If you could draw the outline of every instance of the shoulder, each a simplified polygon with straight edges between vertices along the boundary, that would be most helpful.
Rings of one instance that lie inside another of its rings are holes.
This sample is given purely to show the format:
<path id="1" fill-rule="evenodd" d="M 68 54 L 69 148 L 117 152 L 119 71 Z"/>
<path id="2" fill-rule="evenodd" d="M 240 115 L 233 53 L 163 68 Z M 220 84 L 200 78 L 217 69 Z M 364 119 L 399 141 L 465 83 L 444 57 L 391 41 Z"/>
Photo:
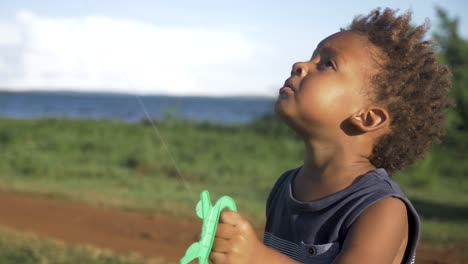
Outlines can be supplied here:
<path id="1" fill-rule="evenodd" d="M 386 197 L 371 205 L 363 211 L 350 228 L 343 245 L 343 248 L 337 260 L 337 263 L 391 263 L 399 251 L 402 245 L 408 238 L 408 217 L 407 208 L 405 202 L 398 198 L 392 197 Z"/>
<path id="2" fill-rule="evenodd" d="M 373 206 L 379 208 L 383 205 L 387 206 L 387 198 L 392 197 L 396 197 L 392 199 L 389 199 L 397 202 L 403 208 L 412 207 L 405 195 L 400 188 L 397 183 L 392 180 L 385 170 L 381 169 L 376 170 L 368 173 L 357 184 L 353 184 L 351 188 L 353 191 L 346 195 L 345 199 L 350 209 L 344 221 L 341 235 L 345 236 L 358 218 L 362 216 L 362 214 Z M 386 202 L 381 203 L 384 199 Z"/>
<path id="3" fill-rule="evenodd" d="M 400 231 L 400 236 L 404 235 L 403 229 L 407 229 L 408 221 L 408 217 L 407 208 L 405 202 L 398 198 L 394 197 L 387 197 L 382 199 L 370 206 L 365 210 L 362 213 L 351 227 L 350 230 L 351 235 L 357 231 L 367 233 L 372 232 L 376 232 L 376 236 L 386 233 L 393 233 L 393 231 Z"/>

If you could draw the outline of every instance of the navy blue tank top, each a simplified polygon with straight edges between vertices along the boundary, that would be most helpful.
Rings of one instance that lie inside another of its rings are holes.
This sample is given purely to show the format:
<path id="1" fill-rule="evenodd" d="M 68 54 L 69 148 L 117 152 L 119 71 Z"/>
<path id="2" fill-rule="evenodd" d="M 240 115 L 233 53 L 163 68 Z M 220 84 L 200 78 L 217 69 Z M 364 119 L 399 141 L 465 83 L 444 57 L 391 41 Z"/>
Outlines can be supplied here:
<path id="1" fill-rule="evenodd" d="M 360 178 L 350 186 L 334 194 L 321 199 L 309 202 L 302 202 L 295 199 L 292 194 L 292 182 L 299 168 L 284 173 L 276 182 L 267 200 L 266 213 L 266 223 L 264 237 L 264 244 L 302 263 L 331 263 L 341 251 L 347 232 L 353 223 L 365 209 L 380 200 L 387 197 L 395 197 L 401 199 L 406 205 L 408 211 L 409 233 L 407 249 L 403 263 L 414 263 L 416 250 L 420 234 L 420 222 L 417 212 L 398 186 L 389 176 L 385 170 L 380 168 L 370 172 Z"/>

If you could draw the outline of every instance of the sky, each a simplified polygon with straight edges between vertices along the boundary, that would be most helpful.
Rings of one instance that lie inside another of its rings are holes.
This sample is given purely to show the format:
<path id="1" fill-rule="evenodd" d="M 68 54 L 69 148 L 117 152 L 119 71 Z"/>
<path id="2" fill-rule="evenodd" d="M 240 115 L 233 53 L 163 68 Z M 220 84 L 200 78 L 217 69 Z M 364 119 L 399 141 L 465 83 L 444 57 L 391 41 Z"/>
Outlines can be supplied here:
<path id="1" fill-rule="evenodd" d="M 357 1 L 315 1 L 311 0 L 277 1 L 273 0 L 199 1 L 179 0 L 168 1 L 135 0 L 131 1 L 91 0 L 60 1 L 55 0 L 0 0 L 0 91 L 32 91 L 39 90 L 128 93 L 145 95 L 150 94 L 212 96 L 275 96 L 287 77 L 294 62 L 308 60 L 316 46 L 322 39 L 348 25 L 356 15 L 364 15 L 377 7 L 390 7 L 402 10 L 413 9 L 413 23 L 420 24 L 430 18 L 433 30 L 438 27 L 434 6 L 440 6 L 446 9 L 451 17 L 456 16 L 460 19 L 459 33 L 468 40 L 468 1 L 457 0 L 435 1 L 398 0 L 390 1 L 361 0 Z"/>

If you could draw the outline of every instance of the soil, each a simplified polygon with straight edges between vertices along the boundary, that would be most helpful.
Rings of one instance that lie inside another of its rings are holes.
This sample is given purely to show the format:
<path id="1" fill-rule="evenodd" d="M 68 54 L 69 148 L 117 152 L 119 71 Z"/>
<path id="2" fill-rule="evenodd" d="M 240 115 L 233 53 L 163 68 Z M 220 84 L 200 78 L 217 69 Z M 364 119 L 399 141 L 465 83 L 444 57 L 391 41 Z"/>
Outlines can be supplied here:
<path id="1" fill-rule="evenodd" d="M 66 201 L 54 198 L 18 193 L 0 191 L 0 224 L 17 230 L 34 233 L 39 236 L 57 239 L 70 243 L 87 244 L 109 249 L 119 253 L 126 253 L 135 252 L 147 257 L 157 257 L 162 258 L 171 263 L 177 263 L 189 245 L 196 240 L 201 228 L 201 221 L 197 219 L 187 219 L 171 216 L 125 211 L 82 203 Z M 443 249 L 431 247 L 422 242 L 417 252 L 417 263 L 434 264 L 453 263 L 468 264 L 468 257 L 466 244 L 457 244 Z M 261 236 L 261 227 L 259 227 L 259 236 Z"/>

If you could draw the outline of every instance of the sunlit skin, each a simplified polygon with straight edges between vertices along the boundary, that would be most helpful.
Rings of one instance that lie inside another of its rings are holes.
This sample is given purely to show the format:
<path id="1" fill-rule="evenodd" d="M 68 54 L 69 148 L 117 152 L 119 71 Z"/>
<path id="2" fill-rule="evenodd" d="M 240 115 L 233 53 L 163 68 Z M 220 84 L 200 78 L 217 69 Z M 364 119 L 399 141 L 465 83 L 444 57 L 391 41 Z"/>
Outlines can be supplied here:
<path id="1" fill-rule="evenodd" d="M 380 136 L 390 132 L 389 123 L 391 117 L 385 108 L 372 102 L 371 77 L 379 71 L 378 62 L 382 59 L 377 48 L 370 43 L 365 35 L 349 31 L 343 31 L 332 35 L 322 41 L 315 50 L 310 60 L 293 64 L 290 76 L 280 90 L 275 108 L 279 116 L 300 135 L 304 143 L 304 164 L 293 182 L 293 195 L 297 200 L 312 201 L 331 195 L 349 186 L 359 177 L 376 168 L 368 161 L 373 145 Z M 385 198 L 366 209 L 350 228 L 341 251 L 333 263 L 402 263 L 408 239 L 408 224 L 406 208 L 403 202 L 395 198 Z M 288 257 L 264 245 L 257 237 L 252 225 L 239 213 L 224 211 L 221 216 L 210 259 L 211 263 L 298 263 Z"/>

